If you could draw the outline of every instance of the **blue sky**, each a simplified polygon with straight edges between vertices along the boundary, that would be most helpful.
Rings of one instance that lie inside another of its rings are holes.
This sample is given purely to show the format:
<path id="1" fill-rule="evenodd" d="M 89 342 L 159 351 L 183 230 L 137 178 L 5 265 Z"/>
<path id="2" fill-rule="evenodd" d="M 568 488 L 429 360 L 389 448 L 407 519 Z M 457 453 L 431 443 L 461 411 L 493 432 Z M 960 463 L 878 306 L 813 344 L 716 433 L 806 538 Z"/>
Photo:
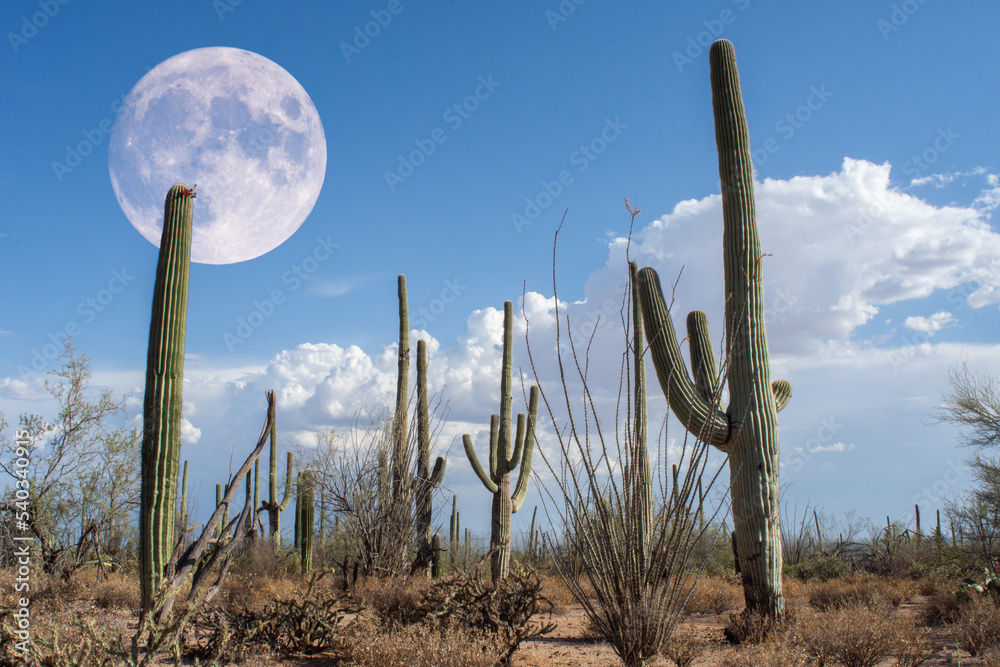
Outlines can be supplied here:
<path id="1" fill-rule="evenodd" d="M 9 207 L 0 224 L 0 409 L 8 415 L 49 410 L 39 383 L 54 365 L 44 347 L 75 322 L 77 349 L 92 356 L 97 383 L 141 399 L 156 249 L 127 224 L 108 177 L 107 134 L 121 100 L 149 68 L 185 50 L 209 46 L 232 46 L 264 55 L 290 72 L 312 97 L 324 125 L 328 155 L 324 186 L 309 218 L 289 240 L 266 255 L 236 265 L 193 265 L 188 317 L 185 451 L 204 460 L 205 490 L 222 479 L 234 439 L 249 445 L 259 431 L 264 388 L 284 395 L 286 440 L 308 444 L 315 429 L 348 424 L 355 411 L 387 397 L 393 382 L 397 274 L 408 275 L 412 324 L 432 337 L 431 382 L 447 386 L 452 413 L 437 446 L 446 450 L 456 435 L 485 428 L 498 396 L 495 351 L 503 302 L 529 292 L 526 308 L 542 349 L 551 326 L 552 232 L 568 209 L 559 247 L 559 296 L 580 327 L 602 314 L 593 381 L 616 388 L 620 349 L 614 308 L 625 269 L 620 238 L 629 231 L 624 196 L 639 207 L 633 255 L 672 279 L 684 265 L 676 313 L 703 308 L 722 338 L 721 223 L 707 56 L 709 41 L 721 36 L 735 43 L 757 172 L 759 218 L 764 251 L 774 253 L 765 274 L 774 373 L 793 382 L 794 399 L 781 416 L 782 478 L 789 501 L 907 521 L 915 499 L 931 511 L 968 481 L 954 430 L 929 424 L 949 367 L 964 357 L 977 368 L 997 368 L 1000 241 L 993 213 L 1000 200 L 995 113 L 1000 66 L 991 47 L 1000 9 L 989 3 L 900 2 L 770 3 L 748 0 L 690 3 L 525 2 L 489 3 L 211 1 L 148 3 L 10 0 L 2 5 L 0 189 Z M 471 525 L 486 528 L 490 507 L 458 444 L 451 445 L 446 481 Z M 288 297 L 243 343 L 226 345 L 226 337 L 277 287 Z M 447 136 L 412 174 L 390 186 L 385 175 L 438 129 Z M 294 291 L 281 277 L 326 242 L 340 244 Z M 492 83 L 477 108 L 459 121 L 450 112 L 485 81 Z M 52 167 L 83 141 L 93 148 L 68 174 Z M 567 181 L 551 202 L 542 196 L 562 171 Z M 385 24 L 366 42 L 356 36 L 380 16 Z"/>

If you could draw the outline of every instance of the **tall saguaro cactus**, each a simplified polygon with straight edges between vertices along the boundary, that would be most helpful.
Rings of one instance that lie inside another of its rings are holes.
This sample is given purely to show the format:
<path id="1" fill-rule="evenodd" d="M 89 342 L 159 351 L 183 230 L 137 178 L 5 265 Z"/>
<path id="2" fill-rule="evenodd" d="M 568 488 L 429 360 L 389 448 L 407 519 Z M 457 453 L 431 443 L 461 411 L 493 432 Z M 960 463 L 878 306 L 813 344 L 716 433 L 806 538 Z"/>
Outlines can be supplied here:
<path id="1" fill-rule="evenodd" d="M 653 522 L 652 475 L 648 449 L 647 398 L 644 360 L 645 344 L 642 313 L 636 284 L 639 270 L 637 262 L 630 262 L 630 278 L 632 297 L 632 335 L 634 422 L 632 434 L 632 461 L 629 469 L 632 486 L 632 497 L 637 505 L 636 509 L 640 528 L 640 543 L 645 550 Z"/>
<path id="2" fill-rule="evenodd" d="M 752 167 L 747 127 L 733 45 L 724 39 L 713 43 L 710 52 L 711 81 L 724 220 L 723 243 L 725 287 L 726 361 L 729 402 L 726 412 L 717 407 L 716 368 L 705 316 L 692 314 L 688 321 L 694 382 L 684 369 L 677 340 L 656 272 L 648 267 L 639 271 L 638 284 L 646 332 L 659 382 L 680 422 L 694 434 L 728 454 L 735 529 L 734 542 L 743 579 L 747 608 L 780 619 L 784 610 L 781 579 L 782 565 L 778 497 L 778 427 L 776 414 L 789 400 L 792 390 L 786 381 L 771 382 L 765 322 L 761 251 L 755 216 Z"/>
<path id="3" fill-rule="evenodd" d="M 155 589 L 164 573 L 173 551 L 176 508 L 177 474 L 180 446 L 183 370 L 194 192 L 180 183 L 170 189 L 165 199 L 164 218 L 153 297 L 147 360 L 141 469 L 140 547 L 139 552 L 142 607 L 148 609 Z"/>
<path id="4" fill-rule="evenodd" d="M 491 416 L 489 455 L 489 474 L 484 470 L 476 454 L 471 436 L 464 433 L 463 442 L 466 453 L 474 470 L 484 485 L 493 495 L 491 537 L 491 574 L 494 582 L 504 579 L 508 573 L 511 549 L 511 516 L 520 509 L 527 492 L 531 471 L 531 463 L 535 441 L 534 434 L 539 396 L 538 386 L 531 386 L 527 421 L 523 413 L 518 413 L 515 432 L 512 427 L 513 308 L 512 301 L 506 301 L 504 309 L 504 327 L 501 381 L 500 413 Z M 510 488 L 511 471 L 518 469 L 518 477 L 513 494 Z"/>
<path id="5" fill-rule="evenodd" d="M 439 486 L 443 478 L 446 462 L 443 457 L 437 457 L 432 471 L 430 467 L 430 425 L 427 384 L 427 359 L 426 342 L 421 338 L 417 345 L 417 433 L 418 441 L 417 474 L 414 481 L 415 493 L 415 523 L 419 554 L 429 561 L 432 553 L 432 524 L 433 512 L 432 500 L 433 490 Z"/>
<path id="6" fill-rule="evenodd" d="M 410 358 L 408 307 L 406 280 L 405 275 L 398 275 L 399 324 L 398 373 L 395 411 L 392 426 L 392 453 L 391 457 L 392 493 L 393 502 L 398 502 L 409 492 L 409 457 L 406 456 L 408 443 L 408 411 L 409 389 L 408 385 Z"/>
<path id="7" fill-rule="evenodd" d="M 287 457 L 286 478 L 283 498 L 280 502 L 276 499 L 278 495 L 277 482 L 277 439 L 276 416 L 276 400 L 271 403 L 269 410 L 269 419 L 272 425 L 270 434 L 269 491 L 269 500 L 262 503 L 261 508 L 269 513 L 269 529 L 270 539 L 276 544 L 280 543 L 281 538 L 280 519 L 280 512 L 286 510 L 290 501 L 291 494 L 293 467 L 293 453 L 289 450 Z"/>
<path id="8" fill-rule="evenodd" d="M 312 567 L 313 544 L 315 516 L 314 493 L 314 476 L 312 470 L 305 470 L 298 475 L 296 510 L 296 545 L 299 550 L 300 563 L 303 573 L 308 573 Z"/>

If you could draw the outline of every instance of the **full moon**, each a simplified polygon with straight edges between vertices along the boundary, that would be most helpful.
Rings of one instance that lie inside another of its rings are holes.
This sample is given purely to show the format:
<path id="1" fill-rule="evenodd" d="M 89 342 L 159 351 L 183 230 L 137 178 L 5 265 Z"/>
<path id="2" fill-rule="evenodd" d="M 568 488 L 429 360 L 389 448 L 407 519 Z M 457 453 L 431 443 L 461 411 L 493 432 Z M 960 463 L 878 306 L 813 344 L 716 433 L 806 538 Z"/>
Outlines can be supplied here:
<path id="1" fill-rule="evenodd" d="M 162 230 L 164 198 L 175 182 L 197 187 L 193 223 L 191 261 L 209 264 L 229 264 L 253 259 L 277 247 L 297 230 L 314 207 L 324 180 L 326 163 L 326 140 L 318 112 L 305 90 L 286 70 L 263 56 L 236 48 L 216 47 L 186 51 L 161 63 L 147 73 L 127 95 L 117 115 L 109 141 L 109 172 L 116 197 L 129 222 L 148 240 L 158 247 Z"/>

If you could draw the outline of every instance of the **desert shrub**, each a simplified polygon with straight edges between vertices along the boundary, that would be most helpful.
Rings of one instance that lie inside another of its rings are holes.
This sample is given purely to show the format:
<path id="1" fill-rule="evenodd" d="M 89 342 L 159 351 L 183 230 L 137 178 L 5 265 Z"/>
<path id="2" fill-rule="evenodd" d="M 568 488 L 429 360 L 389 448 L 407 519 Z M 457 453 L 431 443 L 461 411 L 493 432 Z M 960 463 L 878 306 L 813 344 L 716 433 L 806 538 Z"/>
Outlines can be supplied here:
<path id="1" fill-rule="evenodd" d="M 963 604 L 959 597 L 949 591 L 943 590 L 929 595 L 925 604 L 922 608 L 919 615 L 920 622 L 926 626 L 932 626 L 955 623 L 961 615 Z"/>
<path id="2" fill-rule="evenodd" d="M 689 629 L 675 631 L 664 646 L 662 653 L 678 667 L 690 667 L 694 661 L 706 648 L 706 644 L 699 638 L 695 632 Z"/>
<path id="3" fill-rule="evenodd" d="M 365 579 L 352 588 L 350 595 L 367 609 L 374 612 L 383 620 L 407 624 L 415 623 L 427 616 L 427 611 L 424 602 L 432 581 L 424 577 L 395 577 L 382 579 Z"/>
<path id="4" fill-rule="evenodd" d="M 343 661 L 337 663 L 349 667 L 492 667 L 500 662 L 501 656 L 499 650 L 488 636 L 458 627 L 432 629 L 425 626 L 404 627 L 394 625 L 377 627 L 361 626 L 349 635 L 342 648 Z"/>
<path id="5" fill-rule="evenodd" d="M 295 552 L 291 547 L 278 545 L 266 536 L 257 535 L 256 540 L 247 540 L 240 546 L 231 568 L 232 572 L 240 575 L 257 579 L 273 578 L 278 579 L 290 573 L 299 572 L 299 566 Z"/>
<path id="6" fill-rule="evenodd" d="M 513 567 L 507 578 L 489 586 L 479 580 L 457 577 L 439 581 L 426 590 L 422 606 L 428 620 L 447 628 L 458 627 L 493 637 L 501 656 L 501 662 L 506 664 L 523 641 L 551 632 L 555 628 L 554 624 L 534 622 L 530 619 L 549 605 L 541 595 L 541 582 L 532 572 Z"/>
<path id="7" fill-rule="evenodd" d="M 61 608 L 67 603 L 85 598 L 88 594 L 87 588 L 79 577 L 72 577 L 65 580 L 58 576 L 46 575 L 41 575 L 37 583 L 32 581 L 31 593 L 32 605 L 40 606 L 48 608 Z"/>
<path id="8" fill-rule="evenodd" d="M 133 578 L 127 578 L 120 574 L 111 574 L 107 580 L 96 583 L 93 590 L 93 601 L 95 606 L 100 609 L 118 609 L 138 611 L 141 601 L 138 581 Z"/>
<path id="9" fill-rule="evenodd" d="M 125 663 L 129 652 L 128 635 L 120 624 L 102 623 L 81 613 L 67 611 L 46 616 L 45 626 L 40 628 L 32 627 L 27 653 L 14 653 L 15 643 L 23 641 L 24 637 L 18 637 L 14 628 L 6 623 L 0 624 L 0 666 L 7 667 L 26 665 L 41 667 L 117 667 Z"/>
<path id="10" fill-rule="evenodd" d="M 929 660 L 933 652 L 932 645 L 925 632 L 914 624 L 905 622 L 900 619 L 897 625 L 897 633 L 895 647 L 892 653 L 899 667 L 918 667 Z"/>
<path id="11" fill-rule="evenodd" d="M 184 657 L 210 663 L 223 662 L 241 662 L 254 653 L 280 652 L 289 653 L 315 653 L 337 647 L 342 640 L 342 627 L 348 615 L 358 611 L 335 593 L 324 591 L 316 585 L 322 575 L 312 577 L 302 598 L 274 599 L 259 611 L 250 609 L 236 610 L 229 606 L 221 605 L 202 608 L 192 619 L 193 642 L 184 648 Z"/>
<path id="12" fill-rule="evenodd" d="M 809 604 L 818 610 L 825 611 L 859 604 L 871 608 L 887 603 L 892 607 L 896 607 L 908 598 L 911 584 L 900 581 L 889 581 L 882 579 L 839 579 L 816 584 L 808 594 Z"/>
<path id="13" fill-rule="evenodd" d="M 566 584 L 561 576 L 555 575 L 545 575 L 540 577 L 542 586 L 541 591 L 545 598 L 551 605 L 552 613 L 557 615 L 568 613 L 575 601 L 573 593 Z"/>
<path id="14" fill-rule="evenodd" d="M 685 614 L 697 613 L 716 614 L 721 614 L 739 607 L 743 601 L 743 594 L 740 588 L 724 579 L 716 577 L 702 577 L 693 589 L 684 608 Z"/>
<path id="15" fill-rule="evenodd" d="M 743 612 L 730 614 L 724 629 L 724 637 L 732 643 L 742 645 L 746 644 L 753 645 L 762 643 L 777 629 L 774 621 L 771 617 L 761 614 L 755 610 L 744 610 Z"/>
<path id="16" fill-rule="evenodd" d="M 932 596 L 947 590 L 950 586 L 947 580 L 940 576 L 932 576 L 921 578 L 917 583 L 916 590 L 919 595 L 926 596 Z"/>
<path id="17" fill-rule="evenodd" d="M 825 613 L 814 613 L 803 616 L 796 630 L 802 644 L 821 664 L 841 663 L 847 667 L 873 667 L 892 654 L 898 646 L 902 620 L 889 614 L 893 611 L 888 603 L 866 605 L 860 601 Z"/>
<path id="18" fill-rule="evenodd" d="M 1000 609 L 989 597 L 972 597 L 963 608 L 960 616 L 955 626 L 954 636 L 957 644 L 974 656 L 980 655 L 990 648 L 1000 648 Z"/>
<path id="19" fill-rule="evenodd" d="M 809 556 L 794 565 L 787 566 L 784 573 L 801 581 L 808 581 L 813 580 L 826 581 L 846 576 L 851 573 L 851 565 L 840 556 L 820 553 Z"/>
<path id="20" fill-rule="evenodd" d="M 742 646 L 724 657 L 721 663 L 721 667 L 805 667 L 814 663 L 803 648 L 781 639 L 766 642 L 762 644 L 753 646 Z"/>

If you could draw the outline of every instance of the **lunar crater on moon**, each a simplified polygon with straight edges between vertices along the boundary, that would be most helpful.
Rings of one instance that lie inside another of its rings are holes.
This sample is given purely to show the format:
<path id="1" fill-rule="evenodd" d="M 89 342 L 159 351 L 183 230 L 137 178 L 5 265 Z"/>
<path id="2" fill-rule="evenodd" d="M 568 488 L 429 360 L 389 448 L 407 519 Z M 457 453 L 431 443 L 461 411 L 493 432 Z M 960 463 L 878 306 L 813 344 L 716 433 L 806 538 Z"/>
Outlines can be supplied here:
<path id="1" fill-rule="evenodd" d="M 316 108 L 303 87 L 284 69 L 261 55 L 228 47 L 210 47 L 185 52 L 170 58 L 148 72 L 129 93 L 118 113 L 109 142 L 109 173 L 118 202 L 129 221 L 148 240 L 158 247 L 162 229 L 163 204 L 167 191 L 175 182 L 197 187 L 192 236 L 192 261 L 211 264 L 236 263 L 257 257 L 280 245 L 295 232 L 313 209 L 325 177 L 326 147 L 324 131 Z"/>

